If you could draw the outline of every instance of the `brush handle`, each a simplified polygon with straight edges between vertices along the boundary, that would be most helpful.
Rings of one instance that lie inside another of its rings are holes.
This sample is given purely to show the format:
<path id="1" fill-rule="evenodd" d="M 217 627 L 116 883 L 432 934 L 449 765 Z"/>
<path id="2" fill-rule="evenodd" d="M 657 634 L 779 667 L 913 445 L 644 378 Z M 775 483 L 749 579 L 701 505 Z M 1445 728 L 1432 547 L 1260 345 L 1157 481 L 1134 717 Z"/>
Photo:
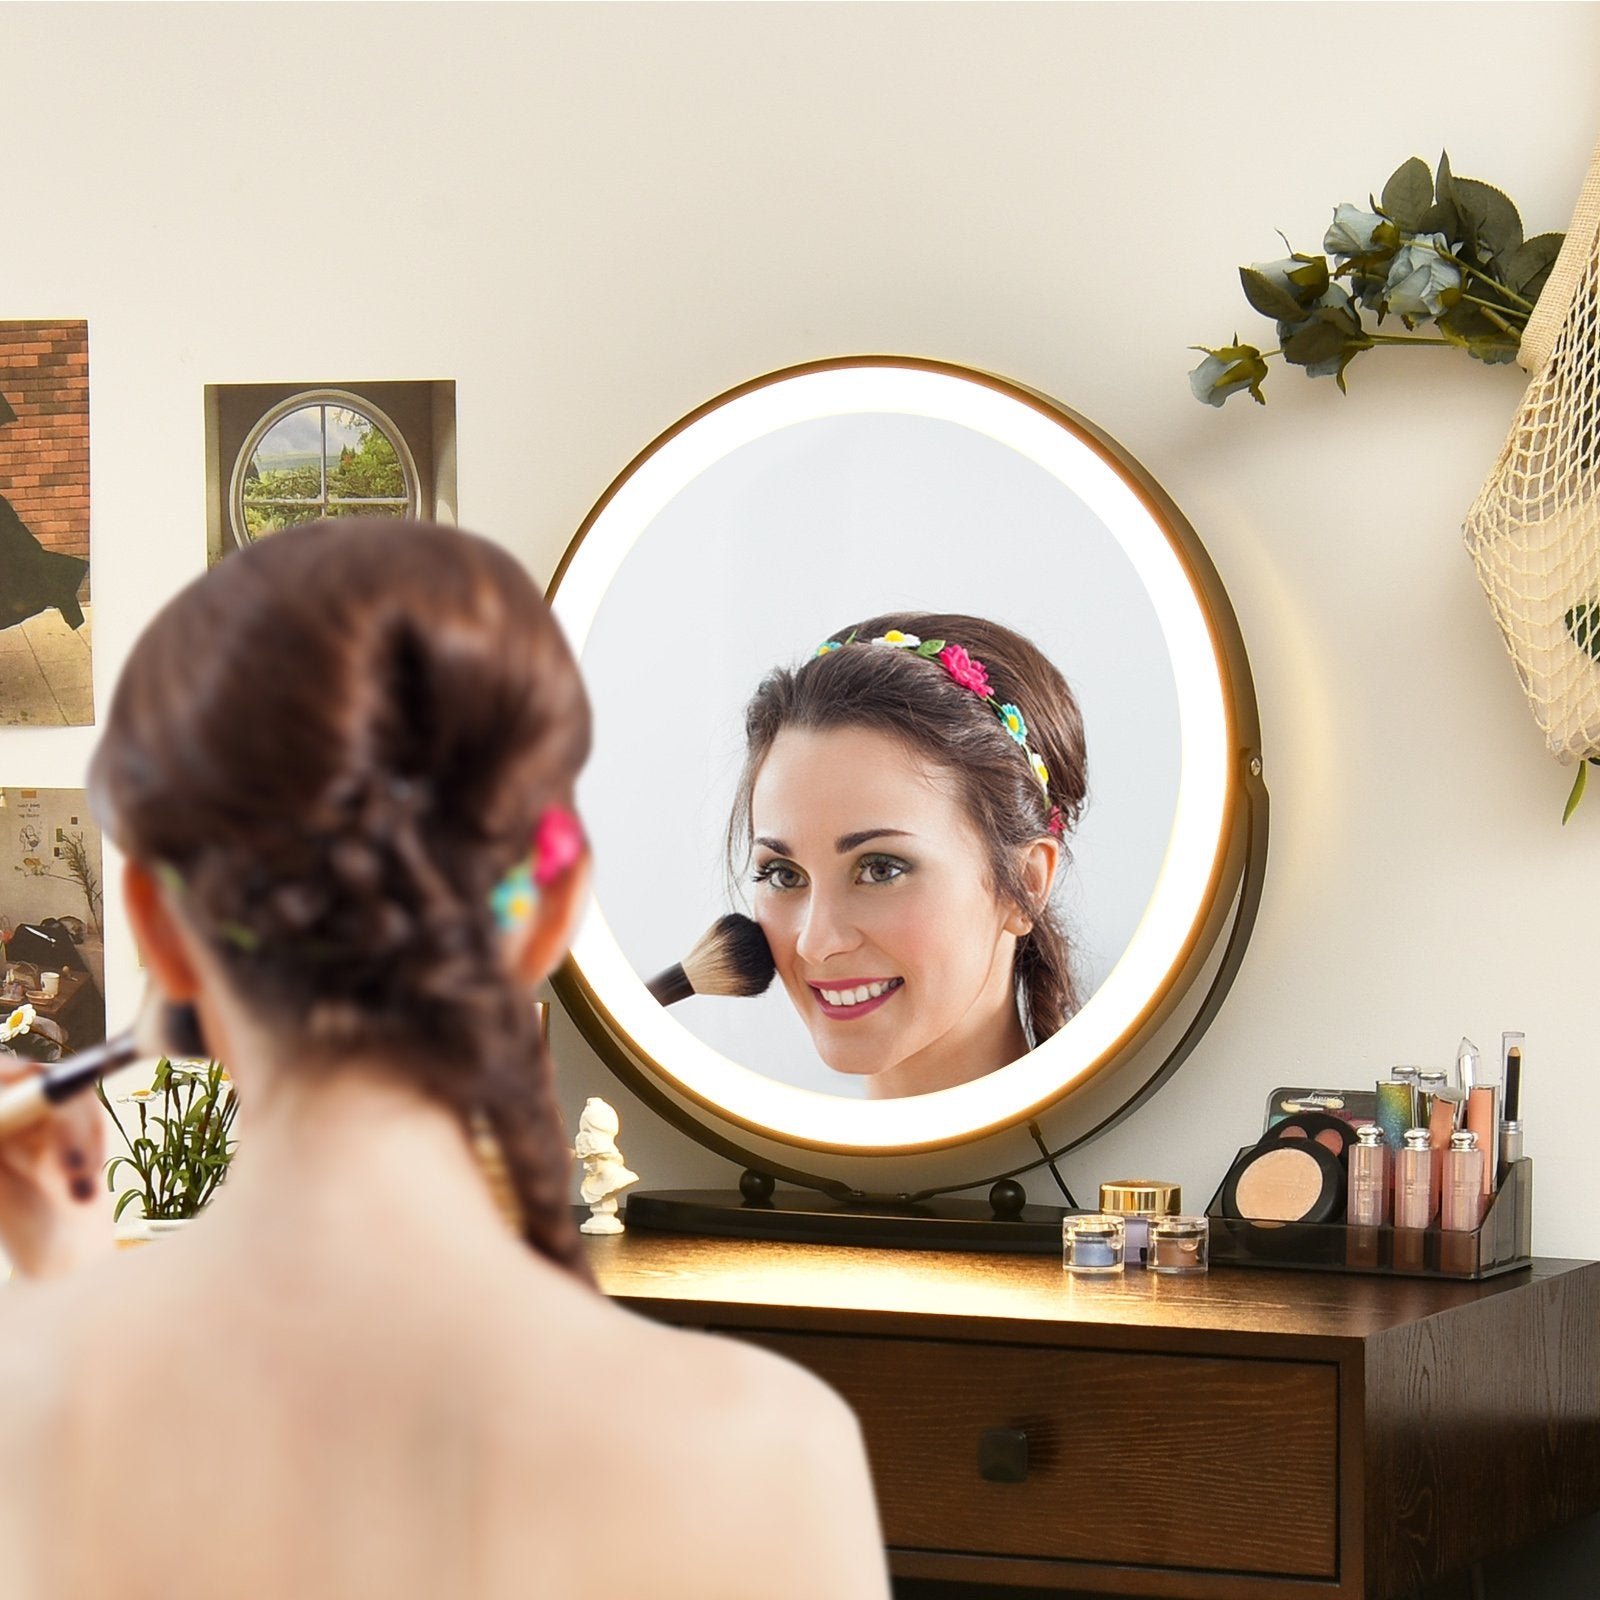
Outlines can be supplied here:
<path id="1" fill-rule="evenodd" d="M 679 963 L 665 970 L 650 981 L 647 986 L 653 997 L 663 1006 L 670 1006 L 692 995 L 695 991 L 683 965 Z"/>
<path id="2" fill-rule="evenodd" d="M 53 1105 L 63 1102 L 92 1085 L 107 1073 L 138 1059 L 140 1053 L 130 1030 L 73 1056 L 49 1073 L 31 1076 L 0 1091 L 0 1136 L 8 1135 L 41 1120 Z"/>

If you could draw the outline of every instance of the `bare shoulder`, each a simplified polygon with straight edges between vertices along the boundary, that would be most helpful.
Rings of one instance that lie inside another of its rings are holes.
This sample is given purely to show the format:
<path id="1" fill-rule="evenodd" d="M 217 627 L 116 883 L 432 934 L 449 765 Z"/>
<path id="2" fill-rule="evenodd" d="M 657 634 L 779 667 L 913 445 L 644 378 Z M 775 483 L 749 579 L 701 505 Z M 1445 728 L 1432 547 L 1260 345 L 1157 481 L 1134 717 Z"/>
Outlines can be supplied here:
<path id="1" fill-rule="evenodd" d="M 734 1338 L 645 1324 L 637 1346 L 647 1359 L 633 1397 L 639 1488 L 657 1498 L 680 1533 L 702 1550 L 718 1551 L 714 1570 L 699 1570 L 704 1597 L 746 1595 L 751 1571 L 759 1571 L 765 1600 L 811 1600 L 823 1593 L 835 1600 L 882 1600 L 888 1592 L 875 1499 L 858 1423 L 846 1403 L 815 1376 L 776 1354 Z"/>

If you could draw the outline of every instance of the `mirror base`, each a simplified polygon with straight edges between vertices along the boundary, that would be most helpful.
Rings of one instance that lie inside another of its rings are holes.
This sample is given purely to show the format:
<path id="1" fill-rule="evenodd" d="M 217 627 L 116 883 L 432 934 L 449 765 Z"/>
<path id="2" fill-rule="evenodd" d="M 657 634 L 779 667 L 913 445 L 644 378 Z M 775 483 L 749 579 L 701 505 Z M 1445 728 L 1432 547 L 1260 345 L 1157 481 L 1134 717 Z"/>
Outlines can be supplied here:
<path id="1" fill-rule="evenodd" d="M 748 1201 L 736 1190 L 688 1190 L 633 1194 L 626 1201 L 626 1222 L 630 1229 L 868 1247 L 1044 1254 L 1058 1254 L 1062 1246 L 1061 1220 L 1072 1213 L 1061 1207 L 1027 1204 L 1016 1213 L 1001 1217 L 985 1202 L 944 1197 L 900 1206 L 879 1201 L 857 1204 L 806 1190 L 778 1188 L 765 1200 Z"/>

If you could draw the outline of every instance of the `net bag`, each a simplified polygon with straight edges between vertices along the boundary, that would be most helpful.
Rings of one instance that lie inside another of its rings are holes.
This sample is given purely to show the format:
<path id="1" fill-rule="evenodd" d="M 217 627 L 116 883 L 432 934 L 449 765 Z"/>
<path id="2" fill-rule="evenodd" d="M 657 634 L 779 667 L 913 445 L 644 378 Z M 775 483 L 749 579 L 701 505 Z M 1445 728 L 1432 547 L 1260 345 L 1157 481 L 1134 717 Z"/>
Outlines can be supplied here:
<path id="1" fill-rule="evenodd" d="M 1519 411 L 1494 468 L 1464 520 L 1464 540 L 1548 747 L 1564 763 L 1600 755 L 1600 151 L 1597 145 L 1570 229 L 1521 339 L 1517 362 L 1532 375 Z"/>

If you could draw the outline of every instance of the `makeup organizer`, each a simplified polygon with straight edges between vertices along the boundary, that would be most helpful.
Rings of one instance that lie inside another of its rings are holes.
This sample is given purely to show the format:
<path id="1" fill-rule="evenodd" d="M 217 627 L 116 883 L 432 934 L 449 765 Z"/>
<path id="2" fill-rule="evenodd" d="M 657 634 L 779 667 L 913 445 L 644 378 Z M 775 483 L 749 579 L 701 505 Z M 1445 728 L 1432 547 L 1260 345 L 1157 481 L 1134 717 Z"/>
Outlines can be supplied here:
<path id="1" fill-rule="evenodd" d="M 1243 1220 L 1225 1214 L 1221 1187 L 1206 1209 L 1211 1222 L 1210 1257 L 1212 1264 L 1435 1278 L 1484 1279 L 1527 1266 L 1531 1260 L 1532 1198 L 1532 1159 L 1523 1157 L 1511 1163 L 1489 1203 L 1479 1227 L 1470 1231 L 1364 1226 L 1341 1222 L 1280 1222 Z"/>

